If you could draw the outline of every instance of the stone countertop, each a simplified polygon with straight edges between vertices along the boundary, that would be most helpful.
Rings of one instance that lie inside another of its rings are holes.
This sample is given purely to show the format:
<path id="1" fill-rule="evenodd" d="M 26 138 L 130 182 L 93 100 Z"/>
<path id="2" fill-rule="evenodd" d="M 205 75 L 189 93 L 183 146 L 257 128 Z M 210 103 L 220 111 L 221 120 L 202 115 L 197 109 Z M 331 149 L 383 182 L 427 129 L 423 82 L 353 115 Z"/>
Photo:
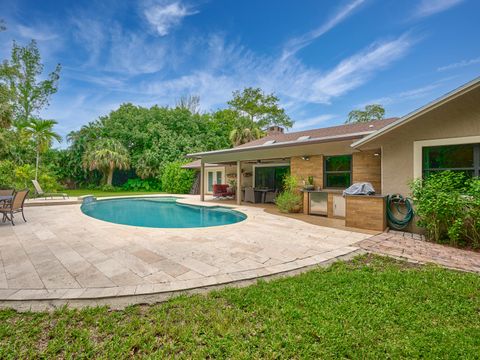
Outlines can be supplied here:
<path id="1" fill-rule="evenodd" d="M 346 194 L 345 197 L 356 197 L 373 198 L 385 198 L 388 196 L 386 195 L 381 194 L 365 195 L 354 195 Z"/>
<path id="2" fill-rule="evenodd" d="M 315 190 L 317 189 L 310 190 L 306 189 L 302 189 L 301 191 L 307 193 L 318 193 L 322 192 L 329 193 L 335 193 L 342 194 L 343 192 L 343 190 L 337 189 L 325 189 Z"/>

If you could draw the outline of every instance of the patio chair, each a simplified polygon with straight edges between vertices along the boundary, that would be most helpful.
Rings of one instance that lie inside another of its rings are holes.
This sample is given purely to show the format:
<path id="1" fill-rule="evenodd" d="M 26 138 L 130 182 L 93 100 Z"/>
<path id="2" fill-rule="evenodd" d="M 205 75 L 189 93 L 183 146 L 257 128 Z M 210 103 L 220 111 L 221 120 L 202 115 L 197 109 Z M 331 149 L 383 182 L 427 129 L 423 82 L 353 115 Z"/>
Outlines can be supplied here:
<path id="1" fill-rule="evenodd" d="M 213 197 L 216 198 L 229 198 L 233 197 L 234 193 L 233 192 L 229 190 L 229 185 L 227 184 L 214 184 L 213 187 Z"/>
<path id="2" fill-rule="evenodd" d="M 277 191 L 268 191 L 265 195 L 265 203 L 275 203 L 275 200 L 277 195 Z"/>
<path id="3" fill-rule="evenodd" d="M 13 226 L 15 225 L 14 220 L 14 213 L 21 213 L 24 221 L 26 222 L 23 209 L 24 209 L 24 202 L 30 190 L 26 189 L 16 192 L 12 201 L 8 203 L 2 208 L 0 208 L 0 211 L 3 215 L 2 223 L 9 219 Z"/>
<path id="4" fill-rule="evenodd" d="M 256 203 L 255 192 L 253 188 L 254 187 L 246 187 L 245 190 L 244 201 L 247 202 Z"/>
<path id="5" fill-rule="evenodd" d="M 35 197 L 44 197 L 46 200 L 48 196 L 49 197 L 52 199 L 54 198 L 52 197 L 63 197 L 63 199 L 69 198 L 68 194 L 64 193 L 45 193 L 42 189 L 40 185 L 37 180 L 32 180 L 35 190 Z"/>

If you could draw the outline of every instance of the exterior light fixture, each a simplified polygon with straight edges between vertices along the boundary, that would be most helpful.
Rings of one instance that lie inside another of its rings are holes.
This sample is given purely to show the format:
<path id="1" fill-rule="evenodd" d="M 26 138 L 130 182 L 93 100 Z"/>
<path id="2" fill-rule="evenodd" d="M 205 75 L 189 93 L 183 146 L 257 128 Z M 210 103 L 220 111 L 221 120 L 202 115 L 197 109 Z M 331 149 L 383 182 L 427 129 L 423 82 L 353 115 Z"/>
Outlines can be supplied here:
<path id="1" fill-rule="evenodd" d="M 310 159 L 309 156 L 302 156 L 302 159 L 306 161 L 308 161 Z"/>

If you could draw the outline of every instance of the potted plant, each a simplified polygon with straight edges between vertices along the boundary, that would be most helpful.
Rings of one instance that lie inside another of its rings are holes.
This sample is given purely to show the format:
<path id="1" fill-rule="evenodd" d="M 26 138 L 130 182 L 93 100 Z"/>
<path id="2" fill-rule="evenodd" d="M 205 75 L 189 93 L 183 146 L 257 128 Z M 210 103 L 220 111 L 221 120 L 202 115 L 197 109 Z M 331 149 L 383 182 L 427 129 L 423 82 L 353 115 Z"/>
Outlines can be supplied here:
<path id="1" fill-rule="evenodd" d="M 312 176 L 308 176 L 306 181 L 304 181 L 304 189 L 307 190 L 314 190 L 314 177 Z"/>

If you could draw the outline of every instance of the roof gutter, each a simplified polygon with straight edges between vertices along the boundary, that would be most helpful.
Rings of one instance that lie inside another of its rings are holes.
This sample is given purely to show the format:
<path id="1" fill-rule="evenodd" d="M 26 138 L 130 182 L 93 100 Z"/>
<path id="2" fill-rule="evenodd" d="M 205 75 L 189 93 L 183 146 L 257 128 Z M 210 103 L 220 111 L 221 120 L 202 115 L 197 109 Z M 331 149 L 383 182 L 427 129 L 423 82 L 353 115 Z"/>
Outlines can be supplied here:
<path id="1" fill-rule="evenodd" d="M 299 141 L 297 140 L 275 143 L 267 145 L 259 145 L 248 147 L 225 149 L 221 150 L 217 150 L 206 152 L 201 152 L 197 153 L 187 154 L 187 158 L 196 158 L 198 159 L 210 155 L 215 155 L 244 152 L 255 150 L 287 147 L 298 146 L 308 144 L 313 144 L 345 140 L 351 140 L 361 138 L 366 135 L 372 134 L 375 131 L 368 131 L 364 132 L 353 133 L 346 135 L 340 135 L 330 136 Z"/>
<path id="2" fill-rule="evenodd" d="M 451 91 L 437 99 L 417 109 L 402 117 L 388 125 L 376 131 L 353 143 L 350 146 L 354 148 L 367 143 L 372 140 L 377 138 L 385 133 L 386 133 L 422 115 L 427 112 L 432 110 L 454 99 L 470 89 L 480 85 L 480 77 L 478 77 L 473 80 Z"/>

